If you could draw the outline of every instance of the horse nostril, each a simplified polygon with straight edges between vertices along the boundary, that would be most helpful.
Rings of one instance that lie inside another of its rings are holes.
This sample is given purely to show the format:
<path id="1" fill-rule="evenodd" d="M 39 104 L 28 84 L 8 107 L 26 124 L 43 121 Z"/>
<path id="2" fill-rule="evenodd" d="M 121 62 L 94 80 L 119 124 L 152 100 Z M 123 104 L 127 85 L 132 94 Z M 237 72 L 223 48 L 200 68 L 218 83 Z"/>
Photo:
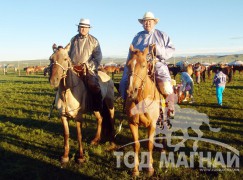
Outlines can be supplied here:
<path id="1" fill-rule="evenodd" d="M 137 92 L 138 90 L 138 88 L 135 88 L 134 91 Z"/>

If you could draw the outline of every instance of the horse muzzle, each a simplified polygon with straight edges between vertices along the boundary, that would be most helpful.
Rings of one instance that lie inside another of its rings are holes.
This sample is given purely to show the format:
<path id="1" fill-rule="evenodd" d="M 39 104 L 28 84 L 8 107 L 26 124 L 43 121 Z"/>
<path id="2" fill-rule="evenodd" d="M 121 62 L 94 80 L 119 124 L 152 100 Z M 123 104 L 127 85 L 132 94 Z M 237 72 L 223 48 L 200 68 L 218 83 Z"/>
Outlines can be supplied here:
<path id="1" fill-rule="evenodd" d="M 51 87 L 56 88 L 59 86 L 60 82 L 61 81 L 57 78 L 50 78 L 50 83 Z"/>

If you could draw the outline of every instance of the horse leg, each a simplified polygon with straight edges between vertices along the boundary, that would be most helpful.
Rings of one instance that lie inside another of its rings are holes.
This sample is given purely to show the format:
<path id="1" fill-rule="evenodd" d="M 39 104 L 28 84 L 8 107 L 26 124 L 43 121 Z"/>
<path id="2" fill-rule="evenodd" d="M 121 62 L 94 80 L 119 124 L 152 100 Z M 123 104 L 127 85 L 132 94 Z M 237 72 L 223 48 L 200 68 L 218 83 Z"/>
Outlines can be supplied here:
<path id="1" fill-rule="evenodd" d="M 79 149 L 77 153 L 77 163 L 83 163 L 85 160 L 83 152 L 82 141 L 82 122 L 80 121 L 76 121 L 77 135 L 78 145 Z"/>
<path id="2" fill-rule="evenodd" d="M 97 120 L 97 129 L 95 137 L 91 142 L 92 145 L 97 145 L 99 142 L 101 138 L 101 134 L 102 124 L 102 118 L 99 112 L 98 111 L 94 111 L 94 114 Z"/>
<path id="3" fill-rule="evenodd" d="M 204 70 L 202 74 L 203 80 L 203 82 L 206 82 L 206 73 L 205 75 L 206 71 Z"/>
<path id="4" fill-rule="evenodd" d="M 115 111 L 114 106 L 113 108 L 109 108 L 110 118 L 111 124 L 112 130 L 111 128 L 112 134 L 112 136 L 110 140 L 111 142 L 111 147 L 109 148 L 114 148 L 112 149 L 116 148 L 115 141 L 114 143 L 115 140 L 114 139 L 115 133 L 114 135 L 115 132 L 114 127 L 115 121 L 114 117 Z"/>
<path id="5" fill-rule="evenodd" d="M 130 130 L 131 130 L 134 141 L 134 167 L 132 175 L 135 176 L 139 176 L 139 160 L 138 155 L 140 147 L 140 142 L 138 140 L 138 125 L 136 125 L 129 123 Z"/>
<path id="6" fill-rule="evenodd" d="M 154 141 L 155 129 L 155 125 L 153 124 L 151 124 L 148 130 L 148 140 L 149 138 L 148 145 L 148 149 L 149 153 L 148 162 L 147 162 L 149 166 L 148 169 L 148 176 L 152 176 L 154 174 L 153 161 L 153 156 L 152 156 L 154 145 Z"/>
<path id="7" fill-rule="evenodd" d="M 64 129 L 64 153 L 62 157 L 61 158 L 61 163 L 67 163 L 69 160 L 69 149 L 70 151 L 69 146 L 69 126 L 68 122 L 67 117 L 62 116 L 61 119 Z"/>

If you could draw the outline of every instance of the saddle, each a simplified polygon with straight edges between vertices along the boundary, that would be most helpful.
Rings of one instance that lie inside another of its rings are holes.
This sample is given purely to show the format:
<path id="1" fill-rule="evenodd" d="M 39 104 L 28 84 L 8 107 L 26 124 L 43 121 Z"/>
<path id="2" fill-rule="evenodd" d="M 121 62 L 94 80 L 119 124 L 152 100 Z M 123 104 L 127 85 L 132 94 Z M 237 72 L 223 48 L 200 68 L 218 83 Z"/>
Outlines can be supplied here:
<path id="1" fill-rule="evenodd" d="M 88 65 L 84 63 L 84 64 L 79 65 L 75 65 L 73 66 L 73 70 L 81 77 L 85 77 L 87 74 L 89 70 L 87 66 Z M 101 82 L 106 82 L 110 80 L 112 78 L 105 73 L 106 72 L 98 71 L 98 72 L 98 76 Z"/>
<path id="2" fill-rule="evenodd" d="M 99 106 L 100 103 L 102 103 L 102 93 L 100 92 L 101 91 L 93 93 L 94 89 L 90 89 L 88 83 L 91 80 L 89 79 L 91 76 L 95 76 L 96 73 L 88 69 L 87 64 L 80 64 L 82 65 L 77 65 L 73 66 L 73 69 L 84 83 L 84 84 L 88 90 L 87 93 L 88 96 L 86 104 L 88 110 L 90 111 L 95 110 L 102 109 L 101 107 L 102 105 Z M 101 89 L 101 84 L 110 80 L 110 75 L 109 77 L 106 73 L 99 71 L 97 73 L 99 79 L 98 82 Z M 104 87 L 104 84 L 103 85 Z"/>

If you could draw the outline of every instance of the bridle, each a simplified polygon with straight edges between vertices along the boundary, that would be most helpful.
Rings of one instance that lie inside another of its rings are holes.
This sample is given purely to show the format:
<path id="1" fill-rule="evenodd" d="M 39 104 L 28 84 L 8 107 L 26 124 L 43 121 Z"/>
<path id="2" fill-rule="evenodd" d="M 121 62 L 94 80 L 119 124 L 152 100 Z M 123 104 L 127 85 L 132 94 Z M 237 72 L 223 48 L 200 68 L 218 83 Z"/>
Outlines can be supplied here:
<path id="1" fill-rule="evenodd" d="M 138 77 L 141 81 L 142 82 L 140 86 L 137 90 L 142 90 L 140 91 L 141 95 L 141 96 L 144 102 L 146 107 L 149 107 L 152 103 L 154 101 L 156 94 L 155 96 L 156 92 L 156 85 L 154 84 L 155 88 L 154 86 L 154 92 L 153 101 L 151 101 L 151 103 L 147 105 L 146 104 L 145 98 L 144 95 L 144 91 L 147 80 L 148 75 L 149 76 L 146 72 L 146 75 L 143 77 L 142 78 L 139 74 L 132 72 L 129 74 L 129 77 Z M 154 67 L 154 57 L 152 53 L 153 63 L 153 69 Z M 154 75 L 154 82 L 155 84 L 155 73 Z M 145 68 L 148 69 L 148 67 Z"/>
<path id="2" fill-rule="evenodd" d="M 67 68 L 63 67 L 64 66 L 57 61 L 55 60 L 51 60 L 53 61 L 50 65 L 50 72 L 52 75 L 52 69 L 54 65 L 56 65 L 60 67 L 62 67 L 60 68 L 64 71 L 63 72 L 61 76 L 61 79 L 63 79 L 64 87 L 66 87 L 66 83 L 67 71 L 70 69 L 72 69 L 71 60 L 70 58 L 67 59 L 68 63 L 68 67 Z"/>
<path id="3" fill-rule="evenodd" d="M 132 72 L 132 73 L 129 74 L 129 77 L 134 77 L 134 76 L 138 77 L 141 81 L 142 82 L 140 88 L 139 86 L 138 91 L 139 89 L 144 90 L 145 85 L 146 83 L 146 79 L 147 75 L 146 74 L 144 78 L 143 78 L 137 74 Z"/>
<path id="4" fill-rule="evenodd" d="M 56 61 L 54 61 L 50 64 L 50 68 L 52 71 L 52 66 L 57 65 L 62 68 L 63 72 L 62 77 L 66 77 L 66 74 L 69 68 L 70 69 L 71 68 L 70 64 L 70 60 L 68 60 L 68 67 L 66 68 L 62 67 L 64 66 L 62 65 Z"/>
<path id="5" fill-rule="evenodd" d="M 148 74 L 144 75 L 146 76 L 142 78 L 141 76 L 136 73 L 133 73 L 133 72 L 129 74 L 129 77 L 134 77 L 134 76 L 138 77 L 141 81 L 142 82 L 141 85 L 137 90 L 141 90 L 140 93 L 141 91 L 141 96 L 145 105 L 145 107 L 149 107 L 153 102 L 155 98 L 156 87 L 153 88 L 155 88 L 154 90 L 154 94 L 153 99 L 150 104 L 146 104 L 145 98 L 144 96 L 144 92 L 143 94 L 147 80 Z M 138 103 L 137 101 L 136 103 Z"/>

